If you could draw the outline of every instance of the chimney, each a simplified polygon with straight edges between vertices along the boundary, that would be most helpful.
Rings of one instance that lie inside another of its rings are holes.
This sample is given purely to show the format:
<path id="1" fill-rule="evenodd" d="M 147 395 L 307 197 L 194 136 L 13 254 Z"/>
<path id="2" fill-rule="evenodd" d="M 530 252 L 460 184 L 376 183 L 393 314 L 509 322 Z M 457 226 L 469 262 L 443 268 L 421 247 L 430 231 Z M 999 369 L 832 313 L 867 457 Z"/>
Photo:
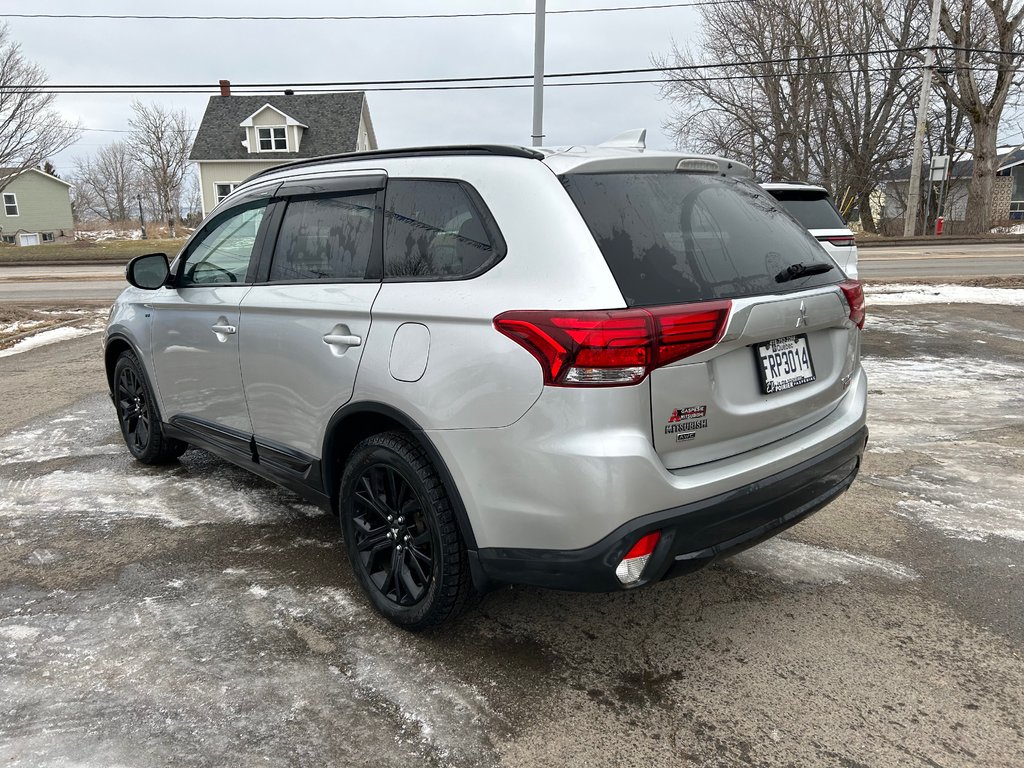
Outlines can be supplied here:
<path id="1" fill-rule="evenodd" d="M 220 95 L 223 97 L 227 97 L 231 95 L 231 85 L 230 81 L 222 78 L 219 82 L 220 90 Z"/>
<path id="2" fill-rule="evenodd" d="M 295 92 L 291 89 L 287 89 L 284 91 L 284 95 L 289 96 L 293 96 Z"/>

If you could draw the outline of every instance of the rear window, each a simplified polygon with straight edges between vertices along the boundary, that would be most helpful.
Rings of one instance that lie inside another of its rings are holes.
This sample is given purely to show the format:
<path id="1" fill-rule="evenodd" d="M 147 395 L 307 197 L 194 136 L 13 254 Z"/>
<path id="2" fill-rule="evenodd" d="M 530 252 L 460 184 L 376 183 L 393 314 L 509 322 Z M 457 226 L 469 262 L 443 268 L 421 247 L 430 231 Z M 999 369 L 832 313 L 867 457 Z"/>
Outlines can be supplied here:
<path id="1" fill-rule="evenodd" d="M 808 229 L 846 229 L 847 225 L 834 206 L 828 194 L 824 192 L 812 191 L 791 191 L 773 190 L 769 193 L 778 200 L 786 210 L 804 226 Z"/>
<path id="2" fill-rule="evenodd" d="M 839 269 L 780 282 L 776 278 L 796 264 L 833 264 L 815 240 L 781 211 L 773 199 L 749 182 L 718 176 L 672 172 L 658 173 L 570 174 L 562 181 L 597 242 L 628 306 L 645 306 L 733 298 L 806 289 L 837 282 L 843 277 Z"/>

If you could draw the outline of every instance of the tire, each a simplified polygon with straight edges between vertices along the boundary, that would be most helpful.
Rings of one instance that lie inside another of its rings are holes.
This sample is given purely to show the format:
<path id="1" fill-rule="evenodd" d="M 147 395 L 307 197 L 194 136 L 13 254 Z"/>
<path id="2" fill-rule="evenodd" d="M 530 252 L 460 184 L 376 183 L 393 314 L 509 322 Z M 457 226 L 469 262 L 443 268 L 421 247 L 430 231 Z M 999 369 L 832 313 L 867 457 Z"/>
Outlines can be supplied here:
<path id="1" fill-rule="evenodd" d="M 437 472 L 422 448 L 410 436 L 397 432 L 377 434 L 360 442 L 350 454 L 340 484 L 340 521 L 355 576 L 376 609 L 391 622 L 410 631 L 424 630 L 452 619 L 462 611 L 472 590 L 467 556 L 450 499 Z"/>
<path id="2" fill-rule="evenodd" d="M 139 461 L 146 464 L 160 464 L 170 462 L 182 455 L 188 447 L 187 443 L 166 436 L 163 432 L 161 420 L 151 391 L 139 360 L 133 352 L 125 351 L 118 357 L 114 370 L 113 381 L 114 403 L 122 435 L 131 454 Z"/>

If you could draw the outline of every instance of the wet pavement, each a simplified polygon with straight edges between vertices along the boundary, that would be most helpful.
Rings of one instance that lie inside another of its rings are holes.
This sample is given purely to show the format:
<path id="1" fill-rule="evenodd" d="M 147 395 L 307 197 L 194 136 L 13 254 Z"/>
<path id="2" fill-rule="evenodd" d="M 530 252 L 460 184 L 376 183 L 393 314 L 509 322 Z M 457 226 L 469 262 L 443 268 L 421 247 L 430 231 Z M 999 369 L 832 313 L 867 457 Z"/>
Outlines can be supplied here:
<path id="1" fill-rule="evenodd" d="M 778 538 L 697 574 L 632 593 L 586 596 L 515 587 L 485 597 L 451 628 L 412 636 L 378 619 L 355 588 L 333 519 L 286 492 L 197 450 L 169 468 L 134 464 L 124 450 L 94 357 L 96 336 L 0 360 L 4 399 L 32 398 L 27 381 L 53 375 L 58 410 L 29 420 L 0 411 L 0 442 L 0 764 L 29 766 L 418 765 L 456 766 L 641 765 L 1020 766 L 1024 745 L 1024 323 L 1020 307 L 962 305 L 873 307 L 863 347 L 870 380 L 870 449 L 854 488 L 825 510 Z"/>

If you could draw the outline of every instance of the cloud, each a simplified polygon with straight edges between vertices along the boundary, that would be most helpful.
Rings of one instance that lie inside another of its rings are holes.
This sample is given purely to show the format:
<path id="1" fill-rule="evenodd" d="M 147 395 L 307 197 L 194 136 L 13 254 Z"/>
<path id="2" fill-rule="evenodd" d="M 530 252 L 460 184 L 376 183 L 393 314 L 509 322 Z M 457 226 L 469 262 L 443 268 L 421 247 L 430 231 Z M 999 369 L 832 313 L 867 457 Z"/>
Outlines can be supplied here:
<path id="1" fill-rule="evenodd" d="M 221 78 L 242 82 L 303 82 L 527 74 L 533 69 L 533 20 L 530 16 L 474 19 L 342 21 L 183 21 L 8 19 L 13 38 L 21 42 L 26 55 L 46 68 L 52 83 L 113 83 L 216 82 Z M 468 142 L 531 143 L 532 94 L 529 88 L 504 90 L 370 93 L 369 102 L 381 146 Z M 698 16 L 692 8 L 548 16 L 545 71 L 554 72 L 650 67 L 650 54 L 668 51 L 671 37 L 684 42 L 697 26 Z M 669 110 L 654 84 L 548 88 L 545 92 L 545 143 L 552 145 L 595 143 L 632 128 L 648 128 L 648 145 L 659 149 L 672 146 L 660 127 Z M 4 13 L 99 13 L 240 14 L 243 6 L 194 0 L 144 4 L 120 0 L 87 6 L 77 0 L 54 0 L 41 10 L 36 0 L 8 0 Z M 56 106 L 65 114 L 91 128 L 126 129 L 132 95 L 60 95 Z M 324 1 L 293 5 L 253 0 L 243 7 L 251 15 L 340 14 L 341 5 Z M 480 11 L 480 3 L 398 0 L 374 6 L 384 14 Z M 60 168 L 118 137 L 117 133 L 85 132 L 79 143 L 56 159 Z M 140 95 L 141 99 L 185 107 L 199 121 L 208 95 Z M 549 10 L 607 6 L 599 0 L 548 2 Z M 521 0 L 505 0 L 486 9 L 531 11 L 535 4 Z"/>

